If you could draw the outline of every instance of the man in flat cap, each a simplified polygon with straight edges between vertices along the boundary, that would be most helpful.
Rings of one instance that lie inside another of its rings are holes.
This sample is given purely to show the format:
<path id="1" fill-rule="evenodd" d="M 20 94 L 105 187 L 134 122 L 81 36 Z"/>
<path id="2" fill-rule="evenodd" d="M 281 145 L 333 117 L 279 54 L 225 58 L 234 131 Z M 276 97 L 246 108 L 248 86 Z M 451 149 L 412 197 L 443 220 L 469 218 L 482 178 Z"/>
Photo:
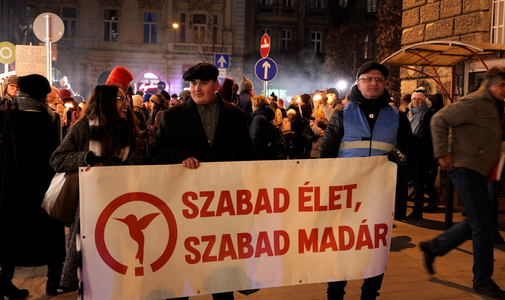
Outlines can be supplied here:
<path id="1" fill-rule="evenodd" d="M 198 168 L 201 162 L 243 161 L 256 159 L 253 143 L 249 132 L 248 117 L 244 111 L 225 101 L 217 92 L 219 85 L 217 79 L 219 72 L 215 65 L 204 63 L 200 63 L 189 69 L 183 76 L 185 80 L 190 81 L 190 99 L 163 112 L 160 122 L 160 127 L 155 136 L 154 142 L 150 145 L 149 152 L 150 157 L 155 164 L 181 164 L 187 168 L 194 169 Z M 234 300 L 233 291 L 211 295 L 217 300 Z"/>
<path id="2" fill-rule="evenodd" d="M 356 78 L 356 84 L 352 87 L 348 102 L 342 107 L 338 107 L 332 115 L 322 140 L 319 150 L 319 158 L 356 157 L 387 155 L 390 160 L 402 165 L 406 164 L 405 154 L 410 159 L 415 148 L 415 141 L 408 118 L 395 107 L 389 105 L 390 97 L 388 92 L 385 88 L 387 77 L 389 73 L 387 67 L 376 62 L 366 62 L 359 68 Z M 381 286 L 384 273 L 370 278 L 365 278 L 360 299 L 365 300 L 376 299 Z M 347 281 L 339 281 L 337 282 L 329 282 L 327 292 L 328 300 L 340 300 L 344 298 Z"/>

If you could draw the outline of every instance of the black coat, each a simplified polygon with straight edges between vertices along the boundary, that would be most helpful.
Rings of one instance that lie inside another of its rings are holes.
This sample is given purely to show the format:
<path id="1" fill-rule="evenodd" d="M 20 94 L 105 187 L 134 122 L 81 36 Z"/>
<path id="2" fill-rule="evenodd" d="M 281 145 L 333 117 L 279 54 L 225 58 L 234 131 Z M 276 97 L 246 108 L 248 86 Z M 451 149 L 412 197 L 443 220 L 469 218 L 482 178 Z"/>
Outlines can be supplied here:
<path id="1" fill-rule="evenodd" d="M 60 143 L 59 131 L 60 121 L 58 114 L 54 122 L 51 121 L 51 116 L 47 112 L 33 112 L 14 109 L 9 114 L 3 133 L 3 141 L 0 153 L 0 264 L 4 263 L 17 266 L 38 266 L 61 262 L 65 260 L 65 236 L 63 223 L 51 218 L 41 207 L 42 200 L 49 185 L 55 173 L 49 163 L 50 156 Z"/>
<path id="2" fill-rule="evenodd" d="M 263 160 L 267 160 L 276 159 L 277 156 L 273 149 L 271 145 L 275 140 L 275 136 L 272 121 L 275 117 L 275 113 L 270 107 L 265 105 L 261 105 L 253 112 L 252 117 L 252 121 L 250 127 L 251 134 L 254 145 L 258 159 Z"/>
<path id="3" fill-rule="evenodd" d="M 248 126 L 248 118 L 245 112 L 237 107 L 223 100 L 217 93 L 219 112 L 217 126 L 212 146 L 208 143 L 198 111 L 196 103 L 191 99 L 180 105 L 175 106 L 163 112 L 160 122 L 160 127 L 156 133 L 154 141 L 150 146 L 149 154 L 154 164 L 177 164 L 192 156 L 202 162 L 235 161 L 255 160 L 255 153 Z"/>

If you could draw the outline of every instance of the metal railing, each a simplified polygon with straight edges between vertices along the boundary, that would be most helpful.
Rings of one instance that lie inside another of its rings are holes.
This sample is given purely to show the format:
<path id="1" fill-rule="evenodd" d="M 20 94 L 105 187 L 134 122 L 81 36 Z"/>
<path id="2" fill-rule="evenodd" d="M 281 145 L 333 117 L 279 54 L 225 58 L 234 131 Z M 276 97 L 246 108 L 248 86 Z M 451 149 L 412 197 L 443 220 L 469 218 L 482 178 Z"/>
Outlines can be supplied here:
<path id="1" fill-rule="evenodd" d="M 179 43 L 168 43 L 168 53 L 173 52 L 196 53 L 206 53 L 210 54 L 218 52 L 221 53 L 231 53 L 231 45 L 224 45 L 202 44 Z"/>

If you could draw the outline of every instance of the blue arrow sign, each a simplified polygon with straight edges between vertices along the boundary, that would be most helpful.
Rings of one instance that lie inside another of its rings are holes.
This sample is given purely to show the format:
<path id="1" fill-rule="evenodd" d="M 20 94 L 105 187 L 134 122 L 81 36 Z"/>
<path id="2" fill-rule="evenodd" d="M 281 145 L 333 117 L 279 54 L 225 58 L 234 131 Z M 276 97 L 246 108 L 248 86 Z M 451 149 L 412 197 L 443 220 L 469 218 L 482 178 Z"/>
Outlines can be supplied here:
<path id="1" fill-rule="evenodd" d="M 214 61 L 214 65 L 219 68 L 224 69 L 230 68 L 229 67 L 230 60 L 230 56 L 229 54 L 221 53 L 215 53 Z"/>
<path id="2" fill-rule="evenodd" d="M 276 64 L 272 59 L 268 58 L 263 58 L 259 60 L 258 60 L 255 66 L 255 73 L 258 79 L 262 81 L 270 81 L 274 79 L 276 77 L 277 73 L 277 66 Z"/>

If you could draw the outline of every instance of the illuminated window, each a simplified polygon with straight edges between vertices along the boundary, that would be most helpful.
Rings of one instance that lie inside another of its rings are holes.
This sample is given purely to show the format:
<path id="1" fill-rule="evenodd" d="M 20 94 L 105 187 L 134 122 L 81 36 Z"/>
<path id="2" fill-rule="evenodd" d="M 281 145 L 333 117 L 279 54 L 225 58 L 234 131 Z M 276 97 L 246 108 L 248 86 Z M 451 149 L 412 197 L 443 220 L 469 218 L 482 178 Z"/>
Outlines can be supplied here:
<path id="1" fill-rule="evenodd" d="M 376 13 L 377 11 L 377 0 L 367 0 L 367 12 L 371 12 Z"/>

